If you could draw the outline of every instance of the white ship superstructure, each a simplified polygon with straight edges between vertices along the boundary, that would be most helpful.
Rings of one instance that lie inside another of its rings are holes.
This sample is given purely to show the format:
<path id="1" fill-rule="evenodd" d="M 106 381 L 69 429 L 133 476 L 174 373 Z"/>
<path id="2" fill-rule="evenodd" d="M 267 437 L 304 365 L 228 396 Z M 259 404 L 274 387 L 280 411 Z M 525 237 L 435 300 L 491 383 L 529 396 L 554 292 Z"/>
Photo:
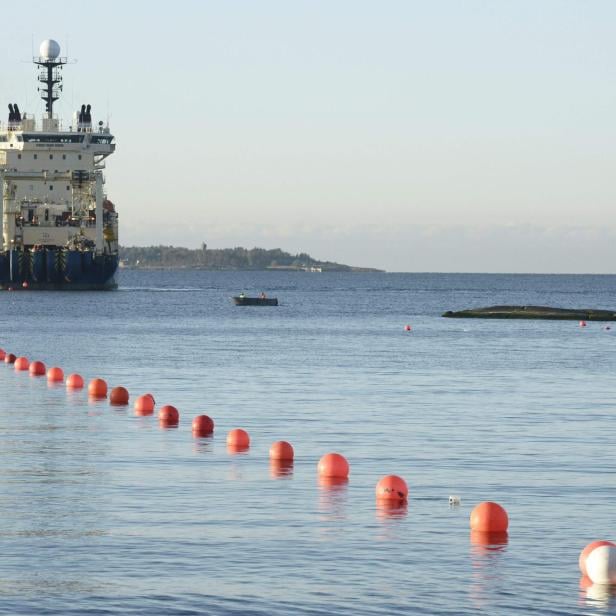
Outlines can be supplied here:
<path id="1" fill-rule="evenodd" d="M 115 207 L 105 196 L 103 171 L 106 158 L 115 151 L 114 139 L 107 124 L 92 122 L 92 105 L 84 104 L 76 111 L 70 124 L 65 127 L 53 112 L 53 106 L 61 91 L 61 72 L 68 59 L 60 55 L 60 46 L 52 39 L 41 44 L 39 57 L 32 59 L 39 68 L 40 93 L 46 105 L 45 117 L 37 120 L 31 113 L 22 113 L 18 104 L 10 104 L 8 121 L 0 126 L 0 180 L 2 185 L 0 251 L 0 285 L 5 287 L 60 288 L 109 288 L 115 286 L 114 276 L 118 261 L 118 227 Z"/>

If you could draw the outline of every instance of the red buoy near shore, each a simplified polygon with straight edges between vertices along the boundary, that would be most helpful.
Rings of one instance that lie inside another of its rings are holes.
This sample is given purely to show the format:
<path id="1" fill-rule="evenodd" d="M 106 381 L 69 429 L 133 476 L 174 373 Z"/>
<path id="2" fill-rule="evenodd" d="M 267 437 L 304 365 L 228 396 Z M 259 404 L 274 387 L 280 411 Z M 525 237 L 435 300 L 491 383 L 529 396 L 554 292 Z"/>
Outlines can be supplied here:
<path id="1" fill-rule="evenodd" d="M 72 373 L 67 377 L 66 382 L 66 387 L 70 389 L 80 389 L 84 387 L 84 381 L 80 374 Z"/>
<path id="2" fill-rule="evenodd" d="M 35 376 L 44 376 L 46 373 L 46 367 L 44 363 L 40 361 L 34 361 L 30 363 L 29 370 L 30 375 Z"/>
<path id="3" fill-rule="evenodd" d="M 64 379 L 64 374 L 62 369 L 58 367 L 52 367 L 47 370 L 47 378 L 48 382 L 62 382 Z"/>
<path id="4" fill-rule="evenodd" d="M 29 360 L 25 357 L 19 357 L 15 360 L 14 364 L 14 367 L 16 371 L 27 371 L 29 368 Z"/>
<path id="5" fill-rule="evenodd" d="M 243 449 L 247 449 L 250 445 L 250 438 L 248 433 L 244 430 L 240 428 L 236 428 L 229 431 L 226 441 L 228 446 Z"/>
<path id="6" fill-rule="evenodd" d="M 413 329 L 412 328 L 409 324 L 405 325 L 404 330 L 408 332 L 409 332 Z"/>
<path id="7" fill-rule="evenodd" d="M 127 389 L 121 386 L 117 386 L 112 389 L 110 393 L 110 405 L 127 405 L 129 401 L 129 393 Z"/>
<path id="8" fill-rule="evenodd" d="M 179 421 L 179 411 L 174 406 L 170 405 L 164 405 L 159 411 L 158 417 L 161 424 L 165 426 L 173 426 L 178 425 Z"/>
<path id="9" fill-rule="evenodd" d="M 483 502 L 478 505 L 472 510 L 470 518 L 470 524 L 471 530 L 476 531 L 490 533 L 495 533 L 506 532 L 508 528 L 508 516 L 506 510 L 500 505 L 494 502 Z"/>
<path id="10" fill-rule="evenodd" d="M 346 479 L 348 477 L 350 468 L 348 462 L 345 457 L 337 453 L 329 453 L 322 456 L 318 464 L 318 474 L 323 477 L 338 478 Z"/>
<path id="11" fill-rule="evenodd" d="M 0 349 L 0 361 L 3 361 L 5 359 L 6 353 L 3 349 Z"/>
<path id="12" fill-rule="evenodd" d="M 95 378 L 90 381 L 88 388 L 88 395 L 93 398 L 107 398 L 107 385 L 106 381 L 100 378 Z"/>
<path id="13" fill-rule="evenodd" d="M 278 461 L 293 461 L 294 457 L 294 450 L 291 444 L 286 441 L 277 441 L 271 445 L 269 452 L 270 459 Z"/>
<path id="14" fill-rule="evenodd" d="M 136 399 L 134 404 L 135 414 L 140 416 L 151 415 L 154 410 L 154 405 L 153 398 L 149 393 L 144 395 L 140 396 Z"/>
<path id="15" fill-rule="evenodd" d="M 192 432 L 194 436 L 207 436 L 211 435 L 214 431 L 214 422 L 209 416 L 205 415 L 199 415 L 193 419 L 192 424 Z"/>
<path id="16" fill-rule="evenodd" d="M 376 496 L 377 500 L 389 501 L 393 501 L 401 503 L 406 501 L 408 497 L 408 487 L 404 479 L 395 475 L 388 475 L 379 480 L 376 486 Z"/>
<path id="17" fill-rule="evenodd" d="M 4 362 L 8 364 L 14 364 L 17 358 L 16 358 L 15 354 L 11 353 L 6 353 L 4 358 Z"/>

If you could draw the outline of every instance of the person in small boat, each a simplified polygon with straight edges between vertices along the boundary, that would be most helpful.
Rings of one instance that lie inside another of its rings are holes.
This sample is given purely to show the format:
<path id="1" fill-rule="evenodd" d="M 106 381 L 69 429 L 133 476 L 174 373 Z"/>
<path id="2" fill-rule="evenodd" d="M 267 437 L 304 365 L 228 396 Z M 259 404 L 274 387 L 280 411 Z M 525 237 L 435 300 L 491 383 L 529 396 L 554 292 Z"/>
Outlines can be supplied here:
<path id="1" fill-rule="evenodd" d="M 239 294 L 239 298 L 241 299 L 244 299 L 246 297 L 244 292 L 243 291 Z"/>
<path id="2" fill-rule="evenodd" d="M 261 292 L 260 297 L 262 299 L 266 299 L 266 294 L 263 292 Z"/>

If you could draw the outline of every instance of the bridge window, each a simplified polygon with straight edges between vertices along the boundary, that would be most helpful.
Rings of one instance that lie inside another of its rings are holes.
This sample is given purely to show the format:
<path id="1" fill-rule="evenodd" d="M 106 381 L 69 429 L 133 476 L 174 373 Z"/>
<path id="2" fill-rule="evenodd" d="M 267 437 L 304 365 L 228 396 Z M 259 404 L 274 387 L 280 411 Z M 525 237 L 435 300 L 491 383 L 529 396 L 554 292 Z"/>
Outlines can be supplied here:
<path id="1" fill-rule="evenodd" d="M 43 143 L 79 143 L 83 142 L 85 135 L 66 135 L 31 133 L 25 133 L 22 135 L 17 136 L 19 141 Z"/>

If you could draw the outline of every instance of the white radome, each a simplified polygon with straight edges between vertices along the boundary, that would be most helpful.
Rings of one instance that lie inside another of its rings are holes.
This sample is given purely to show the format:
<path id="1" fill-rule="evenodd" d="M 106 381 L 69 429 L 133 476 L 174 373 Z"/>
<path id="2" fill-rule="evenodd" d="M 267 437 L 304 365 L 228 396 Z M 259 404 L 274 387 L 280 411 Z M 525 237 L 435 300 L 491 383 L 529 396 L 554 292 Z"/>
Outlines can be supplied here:
<path id="1" fill-rule="evenodd" d="M 56 59 L 60 54 L 60 46 L 58 42 L 52 39 L 47 39 L 42 42 L 39 49 L 40 56 L 46 59 Z"/>

